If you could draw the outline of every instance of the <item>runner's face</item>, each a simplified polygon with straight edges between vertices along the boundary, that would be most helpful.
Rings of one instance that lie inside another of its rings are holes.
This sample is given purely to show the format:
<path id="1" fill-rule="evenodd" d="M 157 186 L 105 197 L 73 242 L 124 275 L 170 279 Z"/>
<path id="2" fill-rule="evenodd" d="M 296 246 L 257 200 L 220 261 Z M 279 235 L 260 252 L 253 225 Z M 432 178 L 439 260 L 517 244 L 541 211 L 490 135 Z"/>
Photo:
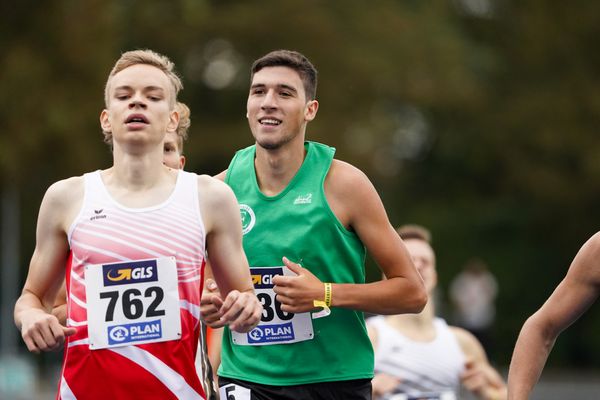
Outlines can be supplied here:
<path id="1" fill-rule="evenodd" d="M 177 133 L 173 132 L 168 132 L 165 137 L 164 144 L 163 163 L 167 166 L 174 169 L 183 169 L 185 161 L 185 157 L 181 153 L 178 144 L 178 137 Z"/>
<path id="2" fill-rule="evenodd" d="M 167 130 L 174 131 L 177 123 L 177 115 L 169 108 L 172 101 L 173 91 L 167 76 L 159 69 L 149 65 L 139 64 L 127 68 L 114 75 L 109 83 L 109 101 L 108 108 L 101 113 L 101 122 L 104 130 L 113 132 L 113 140 L 118 141 L 126 140 L 134 142 L 145 141 L 162 142 L 164 134 Z"/>
<path id="3" fill-rule="evenodd" d="M 431 293 L 437 284 L 437 275 L 435 263 L 435 255 L 430 245 L 424 241 L 416 239 L 409 239 L 404 241 L 405 244 L 415 266 L 423 279 L 427 292 Z"/>
<path id="4" fill-rule="evenodd" d="M 247 102 L 247 116 L 252 133 L 258 145 L 267 149 L 277 149 L 298 137 L 303 143 L 306 123 L 314 119 L 319 104 L 313 100 L 307 102 L 303 84 L 297 72 L 287 67 L 278 66 L 264 68 L 254 74 Z"/>

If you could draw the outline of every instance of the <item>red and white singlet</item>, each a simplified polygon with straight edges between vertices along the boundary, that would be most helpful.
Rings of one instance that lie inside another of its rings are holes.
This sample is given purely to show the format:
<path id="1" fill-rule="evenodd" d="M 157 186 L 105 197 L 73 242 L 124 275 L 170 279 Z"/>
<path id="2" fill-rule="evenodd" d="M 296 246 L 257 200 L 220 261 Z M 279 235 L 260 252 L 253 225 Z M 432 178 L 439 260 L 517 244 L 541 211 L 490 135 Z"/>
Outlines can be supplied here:
<path id="1" fill-rule="evenodd" d="M 67 326 L 77 327 L 77 333 L 67 339 L 57 400 L 84 399 L 205 399 L 204 393 L 194 365 L 199 333 L 199 308 L 205 264 L 205 230 L 199 208 L 197 174 L 179 171 L 174 191 L 164 203 L 152 207 L 135 209 L 122 206 L 111 197 L 102 181 L 99 170 L 84 175 L 85 191 L 82 209 L 69 230 L 70 256 L 66 271 L 67 291 Z M 160 337 L 169 329 L 176 329 L 176 339 Z M 162 269 L 161 264 L 166 259 L 171 260 L 170 269 Z M 170 287 L 162 282 L 167 274 L 173 283 Z M 101 337 L 106 342 L 99 347 L 93 337 Z M 98 277 L 93 284 L 91 275 Z"/>

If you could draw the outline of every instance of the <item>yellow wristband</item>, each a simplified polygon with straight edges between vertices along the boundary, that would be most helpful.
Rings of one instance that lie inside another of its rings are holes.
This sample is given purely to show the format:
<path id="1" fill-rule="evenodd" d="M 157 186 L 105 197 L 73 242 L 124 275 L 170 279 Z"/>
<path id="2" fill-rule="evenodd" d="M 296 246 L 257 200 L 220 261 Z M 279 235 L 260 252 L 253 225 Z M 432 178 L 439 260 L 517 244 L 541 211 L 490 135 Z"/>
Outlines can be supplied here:
<path id="1" fill-rule="evenodd" d="M 329 307 L 331 307 L 332 295 L 332 284 L 330 283 L 324 283 L 325 287 L 325 295 L 324 300 L 325 304 Z"/>
<path id="2" fill-rule="evenodd" d="M 326 305 L 324 301 L 318 300 L 314 300 L 313 303 L 314 307 L 318 307 L 323 309 L 319 311 L 312 314 L 312 319 L 316 319 L 329 316 L 331 312 L 330 308 Z"/>
<path id="3" fill-rule="evenodd" d="M 330 315 L 331 311 L 330 309 L 332 297 L 332 288 L 331 283 L 324 283 L 325 291 L 324 300 L 314 300 L 313 303 L 314 307 L 318 307 L 322 308 L 322 310 L 313 314 L 312 317 L 314 319 L 325 317 Z"/>

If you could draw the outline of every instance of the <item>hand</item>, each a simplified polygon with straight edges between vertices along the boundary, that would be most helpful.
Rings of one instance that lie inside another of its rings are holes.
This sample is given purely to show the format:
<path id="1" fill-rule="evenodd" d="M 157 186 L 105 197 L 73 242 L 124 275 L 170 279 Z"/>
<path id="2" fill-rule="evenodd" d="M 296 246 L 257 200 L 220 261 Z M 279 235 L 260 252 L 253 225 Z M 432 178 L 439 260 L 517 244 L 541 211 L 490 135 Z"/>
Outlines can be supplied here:
<path id="1" fill-rule="evenodd" d="M 489 365 L 480 362 L 478 363 L 471 359 L 467 359 L 465 363 L 465 370 L 461 376 L 461 382 L 465 388 L 477 396 L 482 399 L 507 399 L 506 387 L 500 375 Z"/>
<path id="2" fill-rule="evenodd" d="M 481 363 L 477 363 L 471 359 L 467 359 L 465 362 L 465 370 L 461 376 L 461 381 L 464 387 L 469 391 L 473 393 L 478 395 L 482 393 L 487 383 L 482 367 Z"/>
<path id="3" fill-rule="evenodd" d="M 296 313 L 307 312 L 315 309 L 313 302 L 316 300 L 323 300 L 325 291 L 324 284 L 308 270 L 284 257 L 282 262 L 297 276 L 288 276 L 278 275 L 273 278 L 274 287 L 273 290 L 277 295 L 277 299 L 281 304 L 281 311 Z"/>
<path id="4" fill-rule="evenodd" d="M 215 329 L 223 327 L 226 323 L 222 321 L 219 311 L 223 303 L 221 296 L 216 283 L 213 279 L 207 279 L 205 283 L 200 303 L 200 311 L 202 320 L 209 326 Z"/>
<path id="5" fill-rule="evenodd" d="M 230 329 L 237 332 L 243 333 L 251 331 L 260 321 L 263 310 L 262 304 L 258 300 L 253 290 L 241 292 L 237 290 L 232 290 L 223 301 L 219 311 L 221 321 L 228 324 Z"/>
<path id="6" fill-rule="evenodd" d="M 42 351 L 49 351 L 56 350 L 62 347 L 66 337 L 73 335 L 77 332 L 76 328 L 62 326 L 56 317 L 39 309 L 30 309 L 21 317 L 21 331 L 22 337 L 29 351 L 35 353 Z"/>
<path id="7" fill-rule="evenodd" d="M 379 396 L 382 396 L 393 391 L 401 382 L 401 379 L 391 375 L 384 373 L 376 373 L 372 381 L 373 395 L 375 399 Z"/>

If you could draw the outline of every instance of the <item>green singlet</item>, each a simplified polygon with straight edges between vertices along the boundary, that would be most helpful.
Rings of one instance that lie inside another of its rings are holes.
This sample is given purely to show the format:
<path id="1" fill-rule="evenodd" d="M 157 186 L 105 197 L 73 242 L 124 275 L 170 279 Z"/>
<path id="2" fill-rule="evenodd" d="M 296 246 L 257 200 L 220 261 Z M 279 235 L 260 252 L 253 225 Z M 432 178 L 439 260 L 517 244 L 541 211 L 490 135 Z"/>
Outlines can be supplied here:
<path id="1" fill-rule="evenodd" d="M 324 190 L 324 183 L 336 149 L 314 142 L 305 142 L 306 156 L 300 169 L 285 189 L 276 196 L 265 196 L 259 189 L 254 168 L 255 146 L 251 146 L 236 153 L 227 171 L 226 181 L 234 191 L 240 205 L 244 232 L 243 245 L 251 268 L 283 266 L 283 255 L 308 269 L 323 282 L 344 283 L 365 283 L 364 265 L 366 250 L 356 234 L 348 230 L 340 223 L 327 203 Z M 310 383 L 372 378 L 374 361 L 373 350 L 367 334 L 362 312 L 333 307 L 329 316 L 312 320 L 314 336 L 310 339 L 296 342 L 255 345 L 240 345 L 233 342 L 231 332 L 226 328 L 223 336 L 222 361 L 219 370 L 220 376 L 269 385 L 296 385 Z M 276 313 L 285 315 L 272 300 L 261 298 L 264 306 L 263 321 Z M 264 331 L 250 335 L 260 343 Z M 283 327 L 278 330 L 284 332 L 288 327 Z"/>

